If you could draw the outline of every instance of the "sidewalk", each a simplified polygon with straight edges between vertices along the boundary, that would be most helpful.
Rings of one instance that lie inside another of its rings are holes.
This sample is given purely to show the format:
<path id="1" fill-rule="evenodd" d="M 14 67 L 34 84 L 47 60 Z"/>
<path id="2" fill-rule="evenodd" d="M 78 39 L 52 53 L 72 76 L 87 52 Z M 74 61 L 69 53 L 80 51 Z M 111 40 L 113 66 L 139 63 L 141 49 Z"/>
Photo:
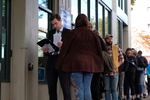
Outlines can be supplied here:
<path id="1" fill-rule="evenodd" d="M 150 100 L 150 96 L 147 96 L 147 97 L 142 100 Z"/>

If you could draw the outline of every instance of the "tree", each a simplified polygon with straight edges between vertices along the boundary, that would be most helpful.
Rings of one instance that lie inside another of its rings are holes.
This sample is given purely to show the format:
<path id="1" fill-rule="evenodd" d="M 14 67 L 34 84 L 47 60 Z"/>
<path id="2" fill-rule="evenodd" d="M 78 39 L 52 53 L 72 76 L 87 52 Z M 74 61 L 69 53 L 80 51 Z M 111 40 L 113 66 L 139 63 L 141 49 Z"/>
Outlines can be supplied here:
<path id="1" fill-rule="evenodd" d="M 134 6 L 136 0 L 131 0 L 131 5 Z"/>
<path id="2" fill-rule="evenodd" d="M 140 32 L 139 35 L 139 43 L 143 45 L 143 47 L 144 47 L 150 50 L 150 34 L 149 36 L 150 32 L 149 34 L 145 34 L 142 32 Z"/>
<path id="3" fill-rule="evenodd" d="M 131 10 L 133 10 L 133 6 L 135 5 L 136 0 L 131 0 Z"/>

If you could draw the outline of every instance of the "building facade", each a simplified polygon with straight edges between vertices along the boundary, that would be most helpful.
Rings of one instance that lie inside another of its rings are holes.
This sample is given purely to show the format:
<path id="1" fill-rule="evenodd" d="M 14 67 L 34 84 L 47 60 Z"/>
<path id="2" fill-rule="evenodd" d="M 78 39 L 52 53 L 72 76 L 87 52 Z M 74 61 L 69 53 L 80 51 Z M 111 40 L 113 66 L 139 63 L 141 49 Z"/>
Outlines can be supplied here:
<path id="1" fill-rule="evenodd" d="M 66 27 L 73 28 L 75 19 L 79 13 L 83 13 L 87 15 L 90 21 L 93 25 L 95 29 L 99 31 L 99 35 L 103 37 L 107 34 L 112 34 L 114 37 L 114 43 L 119 45 L 124 49 L 130 46 L 130 0 L 1 0 L 0 3 L 0 100 L 48 100 L 48 93 L 47 86 L 44 73 L 45 69 L 43 53 L 40 48 L 35 44 L 40 40 L 46 37 L 47 32 L 51 29 L 51 25 L 50 21 L 52 13 L 59 13 L 64 19 L 64 23 Z M 58 91 L 59 100 L 62 100 L 62 95 L 61 91 Z"/>

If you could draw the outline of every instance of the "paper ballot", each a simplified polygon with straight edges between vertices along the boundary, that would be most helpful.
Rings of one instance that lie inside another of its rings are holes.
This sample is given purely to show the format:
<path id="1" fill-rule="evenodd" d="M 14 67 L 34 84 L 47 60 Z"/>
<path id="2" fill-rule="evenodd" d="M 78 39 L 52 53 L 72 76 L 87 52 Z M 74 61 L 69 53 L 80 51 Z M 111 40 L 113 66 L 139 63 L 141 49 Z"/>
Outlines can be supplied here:
<path id="1" fill-rule="evenodd" d="M 43 48 L 42 46 L 43 50 L 47 50 L 44 52 L 49 52 L 50 53 L 55 51 L 53 47 L 49 44 L 44 44 Z"/>
<path id="2" fill-rule="evenodd" d="M 57 51 L 60 49 L 48 39 L 44 39 L 36 43 L 39 45 L 39 46 L 43 48 L 43 50 L 44 50 L 50 53 L 50 52 Z"/>

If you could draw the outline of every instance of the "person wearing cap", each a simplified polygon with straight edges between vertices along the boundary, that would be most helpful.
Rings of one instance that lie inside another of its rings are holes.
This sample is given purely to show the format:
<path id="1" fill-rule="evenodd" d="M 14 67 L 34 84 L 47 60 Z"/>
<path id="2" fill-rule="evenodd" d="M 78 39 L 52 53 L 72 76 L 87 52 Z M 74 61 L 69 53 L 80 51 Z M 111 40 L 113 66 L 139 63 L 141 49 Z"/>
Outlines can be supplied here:
<path id="1" fill-rule="evenodd" d="M 115 44 L 114 46 L 112 39 L 113 39 L 113 36 L 111 34 L 107 34 L 104 39 L 106 44 L 106 46 L 108 57 L 106 58 L 106 57 L 105 55 L 105 59 L 107 59 L 105 63 L 106 63 L 104 67 L 104 76 L 105 92 L 105 100 L 118 100 L 118 93 L 117 89 L 118 83 L 118 70 L 119 66 L 123 63 L 123 54 L 121 53 L 119 48 L 118 45 Z"/>

